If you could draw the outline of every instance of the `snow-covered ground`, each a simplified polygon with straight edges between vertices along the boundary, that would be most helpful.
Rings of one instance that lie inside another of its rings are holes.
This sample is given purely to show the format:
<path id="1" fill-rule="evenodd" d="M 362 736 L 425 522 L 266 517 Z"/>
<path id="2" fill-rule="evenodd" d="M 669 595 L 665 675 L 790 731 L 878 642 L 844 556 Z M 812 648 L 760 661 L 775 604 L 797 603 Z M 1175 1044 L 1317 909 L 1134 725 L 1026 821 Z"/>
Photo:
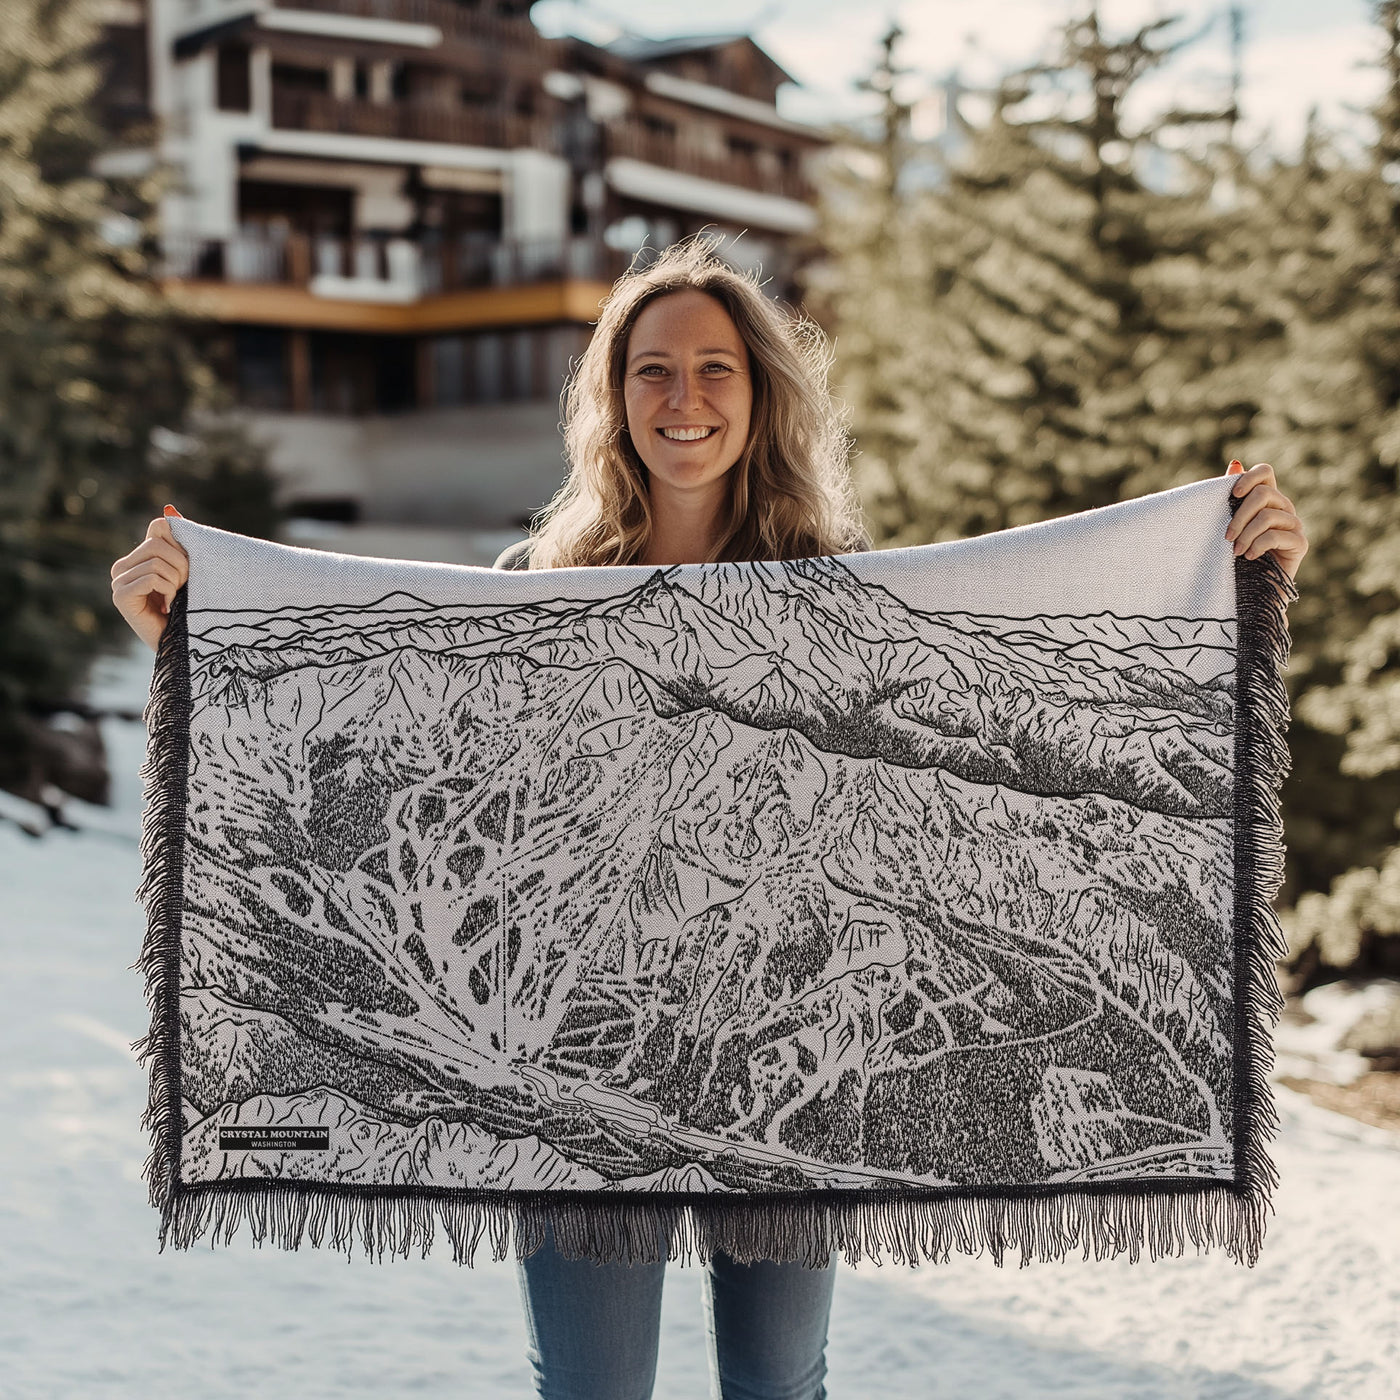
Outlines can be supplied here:
<path id="1" fill-rule="evenodd" d="M 253 1247 L 245 1230 L 230 1245 L 157 1253 L 156 1222 L 143 1184 L 145 1076 L 128 1047 L 148 1026 L 137 959 L 144 920 L 132 897 L 138 876 L 140 726 L 109 720 L 105 729 L 117 787 L 115 812 L 72 807 L 79 821 L 97 829 L 32 839 L 0 820 L 0 1298 L 0 1396 L 23 1400 L 266 1398 L 524 1396 L 530 1392 L 513 1264 L 486 1262 L 461 1270 L 444 1255 L 379 1264 L 307 1248 L 296 1254 Z M 828 1393 L 839 1397 L 1108 1400 L 1272 1400 L 1293 1397 L 1380 1400 L 1400 1394 L 1400 1134 L 1362 1126 L 1280 1089 L 1283 1129 L 1273 1151 L 1283 1179 L 1260 1264 L 1246 1270 L 1217 1255 L 1138 1264 L 1070 1262 L 1019 1269 L 963 1257 L 943 1267 L 840 1267 L 830 1333 Z M 707 1389 L 700 1269 L 672 1266 L 667 1279 L 658 1398 L 705 1397 Z M 140 657 L 110 667 L 94 696 L 101 703 L 139 709 L 149 668 Z"/>

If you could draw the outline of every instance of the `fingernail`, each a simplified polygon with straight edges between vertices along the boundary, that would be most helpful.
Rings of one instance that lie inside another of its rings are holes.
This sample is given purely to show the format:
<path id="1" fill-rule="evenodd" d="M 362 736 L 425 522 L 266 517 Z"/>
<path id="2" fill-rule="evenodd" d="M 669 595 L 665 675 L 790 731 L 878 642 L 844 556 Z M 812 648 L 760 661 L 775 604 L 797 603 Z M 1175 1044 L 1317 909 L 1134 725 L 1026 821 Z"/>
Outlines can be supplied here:
<path id="1" fill-rule="evenodd" d="M 183 518 L 180 512 L 171 504 L 166 504 L 163 509 L 164 516 L 168 518 L 172 517 L 179 518 Z"/>
<path id="2" fill-rule="evenodd" d="M 1232 459 L 1229 463 L 1229 469 L 1233 470 L 1237 468 L 1243 471 L 1243 463 L 1238 459 Z"/>

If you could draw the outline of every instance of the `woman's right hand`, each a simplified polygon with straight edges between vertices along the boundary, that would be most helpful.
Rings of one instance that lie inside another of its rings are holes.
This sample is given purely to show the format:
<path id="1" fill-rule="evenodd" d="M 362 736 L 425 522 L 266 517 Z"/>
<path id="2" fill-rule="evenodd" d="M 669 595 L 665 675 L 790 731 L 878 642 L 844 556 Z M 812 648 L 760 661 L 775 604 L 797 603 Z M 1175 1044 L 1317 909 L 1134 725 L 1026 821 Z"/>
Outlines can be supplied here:
<path id="1" fill-rule="evenodd" d="M 170 603 L 188 578 L 189 562 L 187 553 L 175 540 L 168 519 L 158 518 L 150 522 L 144 540 L 132 551 L 115 562 L 111 568 L 113 601 L 118 610 L 141 639 L 155 651 L 166 626 Z"/>

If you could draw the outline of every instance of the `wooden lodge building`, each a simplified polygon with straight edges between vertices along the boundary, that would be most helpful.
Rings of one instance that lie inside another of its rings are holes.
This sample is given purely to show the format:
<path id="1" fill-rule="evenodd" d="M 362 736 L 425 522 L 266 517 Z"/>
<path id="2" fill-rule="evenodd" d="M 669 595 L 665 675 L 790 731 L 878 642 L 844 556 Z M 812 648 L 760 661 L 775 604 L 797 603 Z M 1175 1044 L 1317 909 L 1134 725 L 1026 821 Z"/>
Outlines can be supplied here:
<path id="1" fill-rule="evenodd" d="M 108 0 L 106 117 L 118 132 L 156 134 L 142 142 L 118 139 L 105 160 L 127 168 L 159 155 L 178 175 L 161 211 L 167 275 L 213 320 L 220 366 L 260 433 L 270 440 L 294 510 L 307 517 L 502 529 L 517 525 L 553 493 L 563 473 L 557 402 L 569 361 L 584 348 L 602 295 L 641 246 L 659 247 L 704 226 L 742 235 L 729 259 L 759 265 L 775 295 L 794 296 L 794 274 L 816 222 L 810 164 L 829 138 L 778 115 L 775 94 L 791 77 L 746 35 L 607 44 L 543 37 L 530 21 L 528 0 Z"/>

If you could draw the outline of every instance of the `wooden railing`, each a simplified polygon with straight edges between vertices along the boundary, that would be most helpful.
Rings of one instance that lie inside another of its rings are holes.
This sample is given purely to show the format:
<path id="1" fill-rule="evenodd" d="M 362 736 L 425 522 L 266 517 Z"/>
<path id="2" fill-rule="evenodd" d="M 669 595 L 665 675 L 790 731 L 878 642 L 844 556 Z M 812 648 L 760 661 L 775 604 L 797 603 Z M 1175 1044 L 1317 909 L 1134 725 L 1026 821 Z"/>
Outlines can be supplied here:
<path id="1" fill-rule="evenodd" d="M 628 258 L 607 246 L 599 239 L 578 235 L 557 239 L 507 240 L 490 235 L 471 233 L 454 236 L 435 235 L 422 240 L 422 288 L 426 294 L 487 286 L 507 286 L 574 279 L 612 282 L 626 269 Z"/>
<path id="2" fill-rule="evenodd" d="M 378 103 L 273 87 L 271 124 L 279 129 L 391 138 L 505 150 L 524 148 L 552 151 L 558 146 L 553 124 L 547 119 L 504 112 L 406 100 Z M 809 202 L 814 198 L 814 188 L 801 169 L 784 169 L 776 152 L 769 155 L 737 153 L 718 154 L 691 139 L 652 131 L 634 119 L 626 118 L 609 123 L 603 130 L 606 155 L 625 157 L 710 180 Z"/>
<path id="3" fill-rule="evenodd" d="M 626 157 L 722 183 L 780 195 L 810 203 L 815 193 L 812 184 L 800 170 L 784 169 L 775 152 L 769 161 L 760 156 L 736 153 L 718 154 L 681 134 L 674 136 L 648 129 L 635 119 L 625 118 L 609 123 L 605 129 L 605 145 L 609 156 Z"/>
<path id="4" fill-rule="evenodd" d="M 357 99 L 347 99 L 274 87 L 272 98 L 272 125 L 279 129 L 391 138 L 501 149 L 528 147 L 548 150 L 552 145 L 552 125 L 543 119 L 504 112 L 485 111 L 400 100 L 384 104 Z"/>
<path id="5" fill-rule="evenodd" d="M 625 269 L 628 258 L 593 238 L 575 236 L 562 239 L 508 240 L 484 233 L 414 238 L 392 235 L 313 238 L 304 233 L 248 230 L 229 239 L 165 238 L 165 275 L 178 280 L 313 287 L 318 278 L 338 279 L 342 295 L 347 282 L 392 284 L 413 297 L 474 288 L 524 285 L 572 279 L 612 281 Z"/>

